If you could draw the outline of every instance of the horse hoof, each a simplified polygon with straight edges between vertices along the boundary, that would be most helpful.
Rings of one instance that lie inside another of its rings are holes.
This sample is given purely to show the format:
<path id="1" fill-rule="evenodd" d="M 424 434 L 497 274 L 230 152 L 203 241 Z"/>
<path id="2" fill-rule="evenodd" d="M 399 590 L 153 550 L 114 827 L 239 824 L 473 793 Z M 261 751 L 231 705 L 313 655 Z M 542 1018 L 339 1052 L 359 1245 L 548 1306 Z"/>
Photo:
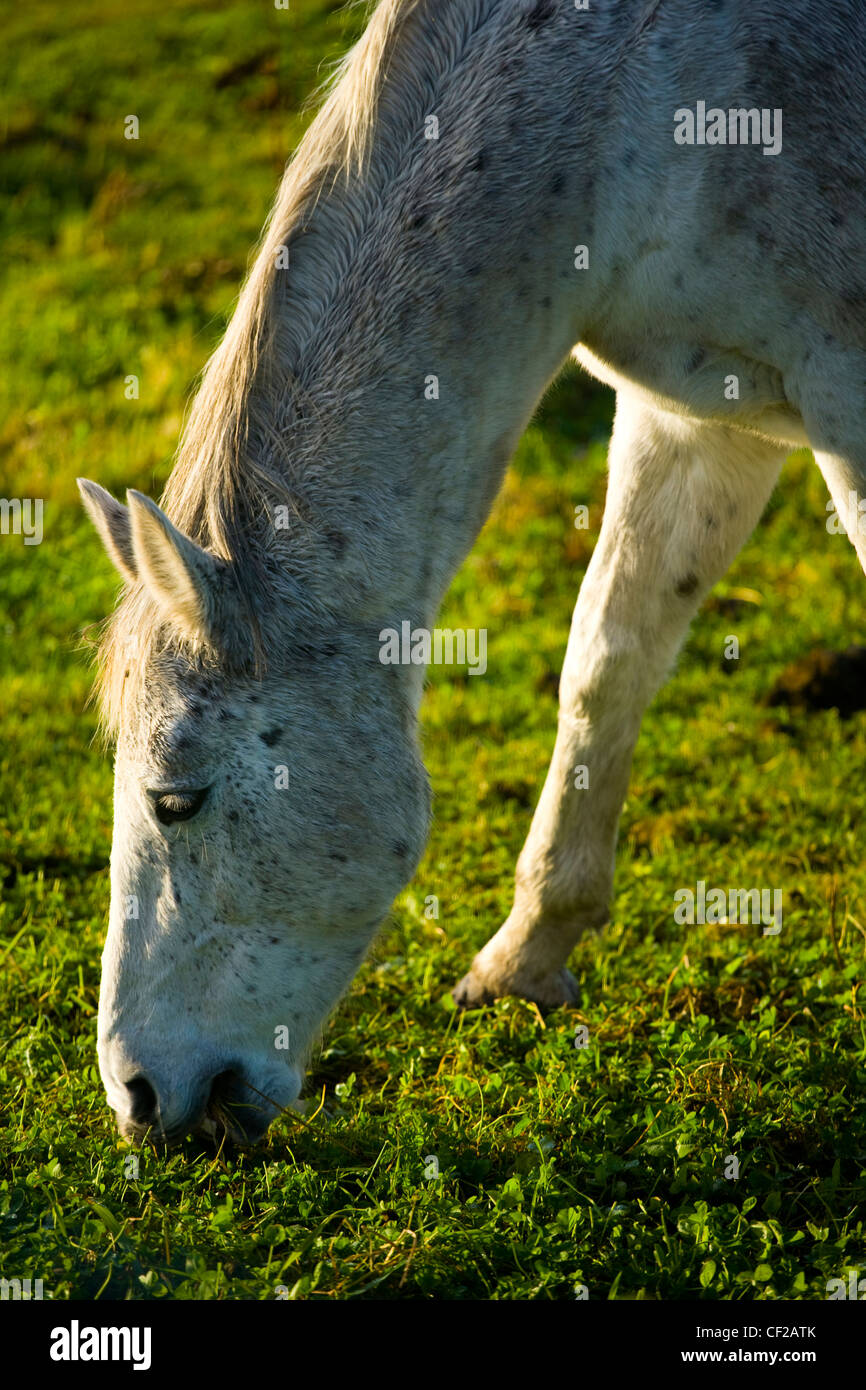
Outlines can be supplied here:
<path id="1" fill-rule="evenodd" d="M 452 990 L 452 996 L 459 1009 L 466 1009 L 483 1007 L 502 997 L 518 997 L 534 1003 L 542 1010 L 550 1010 L 578 1003 L 578 985 L 571 972 L 564 968 L 538 980 L 511 980 L 495 981 L 482 976 L 473 969 L 464 976 Z"/>

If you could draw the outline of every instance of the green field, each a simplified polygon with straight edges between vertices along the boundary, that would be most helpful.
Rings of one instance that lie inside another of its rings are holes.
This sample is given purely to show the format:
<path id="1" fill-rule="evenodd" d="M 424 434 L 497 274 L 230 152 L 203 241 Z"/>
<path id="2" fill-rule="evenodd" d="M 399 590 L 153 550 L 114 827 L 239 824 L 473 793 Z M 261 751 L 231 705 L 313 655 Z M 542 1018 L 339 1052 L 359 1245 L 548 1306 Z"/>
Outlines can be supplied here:
<path id="1" fill-rule="evenodd" d="M 581 1004 L 546 1016 L 518 1000 L 459 1015 L 448 990 L 510 908 L 511 874 L 553 746 L 558 678 L 572 606 L 600 524 L 613 396 L 571 372 L 552 390 L 522 442 L 501 498 L 448 596 L 442 625 L 489 629 L 487 678 L 433 667 L 423 713 L 426 756 L 437 800 L 427 857 L 328 1030 L 307 1085 L 307 1120 L 281 1119 L 257 1152 L 131 1151 L 115 1135 L 94 1058 L 100 955 L 108 898 L 112 766 L 96 740 L 88 642 L 115 600 L 116 578 L 77 500 L 76 475 L 160 495 L 194 380 L 221 335 L 285 160 L 309 118 L 309 94 L 363 23 L 363 12 L 315 0 L 294 0 L 290 12 L 245 0 L 228 3 L 82 0 L 73 10 L 36 0 L 4 11 L 1 141 L 0 496 L 44 498 L 43 543 L 0 534 L 0 953 L 3 961 L 0 1072 L 0 1276 L 43 1279 L 45 1298 L 305 1299 L 574 1299 L 583 1285 L 591 1299 L 825 1299 L 828 1279 L 866 1271 L 866 1033 L 860 990 L 866 941 L 862 855 L 866 716 L 769 708 L 762 702 L 785 665 L 816 645 L 841 648 L 862 636 L 866 583 L 845 537 L 827 533 L 824 485 L 809 455 L 793 455 L 755 536 L 701 611 L 675 675 L 648 712 L 624 814 L 611 923 L 573 953 Z M 676 926 L 672 896 L 702 878 L 711 886 L 771 886 L 784 891 L 784 928 L 776 938 L 748 925 Z M 577 503 L 590 505 L 589 530 L 571 524 Z M 123 138 L 127 115 L 139 116 L 139 140 Z M 723 657 L 728 636 L 739 637 L 739 661 Z M 430 894 L 441 902 L 438 921 L 424 916 Z M 127 377 L 139 377 L 139 399 L 125 398 Z"/>

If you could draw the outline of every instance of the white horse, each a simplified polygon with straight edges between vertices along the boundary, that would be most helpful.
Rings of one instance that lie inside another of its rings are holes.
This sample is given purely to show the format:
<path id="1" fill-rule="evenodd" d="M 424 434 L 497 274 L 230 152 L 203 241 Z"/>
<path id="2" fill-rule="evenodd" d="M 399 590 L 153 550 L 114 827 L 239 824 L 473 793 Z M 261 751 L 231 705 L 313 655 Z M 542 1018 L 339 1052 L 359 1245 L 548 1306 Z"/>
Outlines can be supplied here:
<path id="1" fill-rule="evenodd" d="M 441 598 L 487 515 L 512 452 L 539 398 L 570 352 L 618 393 L 604 526 L 580 591 L 561 680 L 559 726 L 551 767 L 517 867 L 513 909 L 455 991 L 464 1006 L 514 993 L 553 1007 L 573 998 L 566 962 L 579 936 L 607 919 L 617 826 L 643 709 L 671 667 L 692 615 L 754 527 L 790 448 L 810 443 L 863 562 L 856 501 L 866 490 L 866 205 L 863 154 L 866 12 L 859 0 L 719 0 L 382 0 L 285 175 L 250 276 L 196 398 L 161 508 L 134 491 L 124 507 L 92 482 L 82 482 L 83 499 L 126 586 L 102 653 L 104 714 L 117 742 L 112 894 L 99 1014 L 99 1059 L 108 1097 L 125 1134 L 173 1139 L 201 1125 L 254 1139 L 298 1095 L 311 1046 L 425 847 L 430 799 L 416 734 L 424 670 L 379 661 L 381 631 L 432 627 Z M 588 768 L 588 787 L 575 788 L 574 768 Z"/>

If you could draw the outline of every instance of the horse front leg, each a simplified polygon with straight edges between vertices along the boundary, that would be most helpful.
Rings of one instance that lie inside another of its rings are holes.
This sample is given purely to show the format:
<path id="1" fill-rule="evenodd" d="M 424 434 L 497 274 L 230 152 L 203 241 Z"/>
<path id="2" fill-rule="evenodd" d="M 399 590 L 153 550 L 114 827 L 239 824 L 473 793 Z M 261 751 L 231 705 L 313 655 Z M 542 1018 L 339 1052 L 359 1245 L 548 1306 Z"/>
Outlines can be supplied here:
<path id="1" fill-rule="evenodd" d="M 519 995 L 551 1008 L 574 1000 L 576 986 L 565 965 L 582 933 L 607 921 L 613 876 L 618 821 L 627 790 L 633 753 L 644 709 L 670 669 L 693 616 L 710 587 L 723 574 L 754 527 L 773 488 L 785 454 L 782 449 L 728 429 L 682 419 L 654 408 L 633 392 L 620 390 L 609 456 L 609 485 L 602 530 L 577 601 L 561 679 L 558 731 L 550 769 L 516 868 L 514 905 L 505 923 L 476 956 L 470 971 L 453 990 L 456 1002 L 467 1008 L 504 995 Z"/>

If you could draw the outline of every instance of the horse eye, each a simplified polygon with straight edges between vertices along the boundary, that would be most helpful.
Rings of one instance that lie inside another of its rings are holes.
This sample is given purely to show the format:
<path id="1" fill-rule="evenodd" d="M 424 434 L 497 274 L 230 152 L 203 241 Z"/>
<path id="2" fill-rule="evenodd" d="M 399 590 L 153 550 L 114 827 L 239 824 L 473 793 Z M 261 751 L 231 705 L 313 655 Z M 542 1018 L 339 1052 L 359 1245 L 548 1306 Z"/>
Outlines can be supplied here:
<path id="1" fill-rule="evenodd" d="M 209 788 L 198 790 L 157 794 L 154 799 L 154 806 L 157 819 L 164 825 L 191 819 L 199 812 L 206 798 Z"/>

